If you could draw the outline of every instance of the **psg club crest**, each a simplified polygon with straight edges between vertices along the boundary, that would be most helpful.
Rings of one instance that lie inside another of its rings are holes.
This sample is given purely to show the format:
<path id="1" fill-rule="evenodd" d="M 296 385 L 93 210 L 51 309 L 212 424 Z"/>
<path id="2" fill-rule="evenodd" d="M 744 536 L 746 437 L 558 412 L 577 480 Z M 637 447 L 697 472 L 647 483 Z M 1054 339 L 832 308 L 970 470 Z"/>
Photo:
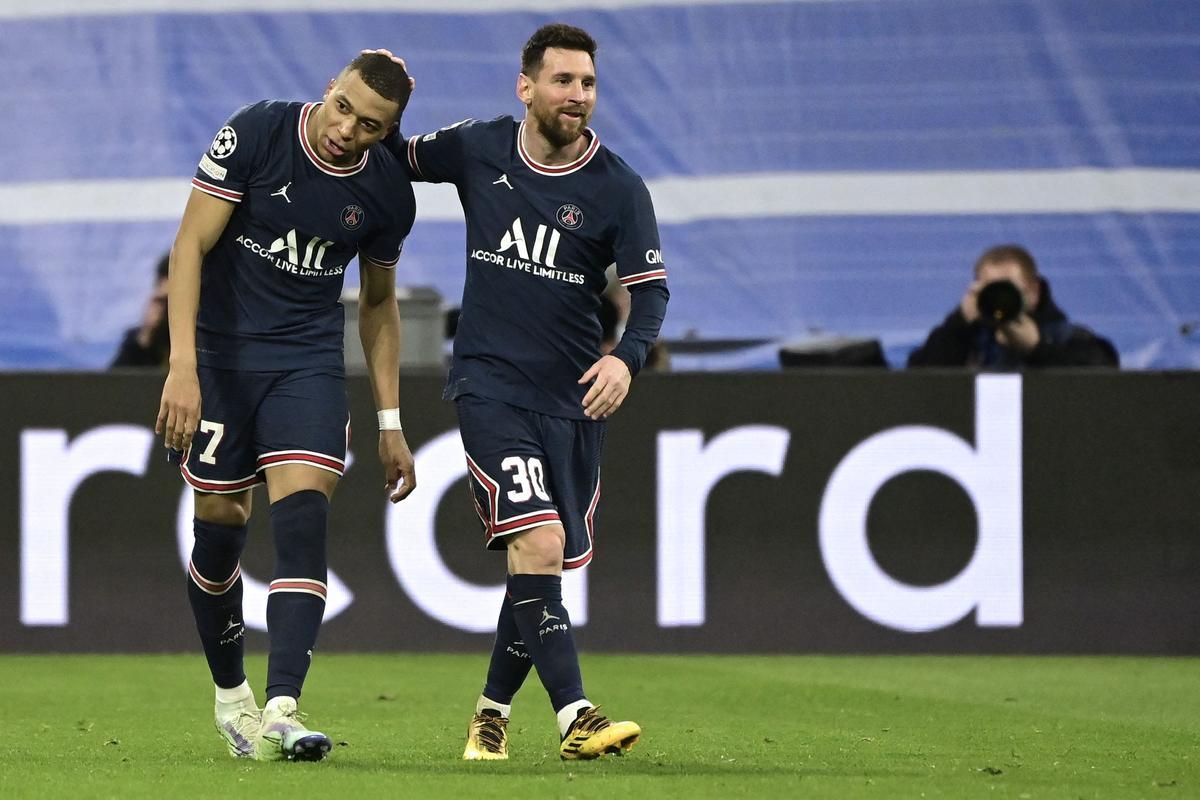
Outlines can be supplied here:
<path id="1" fill-rule="evenodd" d="M 222 159 L 230 155 L 235 151 L 237 144 L 237 138 L 236 133 L 233 128 L 229 126 L 224 126 L 216 135 L 210 147 L 210 153 L 213 158 L 218 159 Z"/>
<path id="2" fill-rule="evenodd" d="M 341 223 L 343 227 L 349 230 L 354 230 L 360 227 L 363 221 L 365 214 L 364 210 L 359 205 L 348 205 L 343 210 L 341 214 Z"/>
<path id="3" fill-rule="evenodd" d="M 564 228 L 571 230 L 577 229 L 582 225 L 583 219 L 582 211 L 577 205 L 567 203 L 563 205 L 558 209 L 557 216 L 558 223 Z"/>

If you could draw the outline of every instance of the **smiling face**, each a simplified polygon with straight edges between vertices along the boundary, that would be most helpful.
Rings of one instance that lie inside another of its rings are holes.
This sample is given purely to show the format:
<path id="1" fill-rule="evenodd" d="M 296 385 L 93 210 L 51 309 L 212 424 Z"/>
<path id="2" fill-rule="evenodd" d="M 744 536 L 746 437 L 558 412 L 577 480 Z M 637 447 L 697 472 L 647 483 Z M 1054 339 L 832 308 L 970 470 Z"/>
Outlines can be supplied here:
<path id="1" fill-rule="evenodd" d="M 579 139 L 592 115 L 596 100 L 596 79 L 593 59 L 586 51 L 550 47 L 546 49 L 542 57 L 540 67 L 533 76 L 523 72 L 518 76 L 517 95 L 527 108 L 526 122 L 553 146 L 560 149 L 568 146 Z"/>
<path id="2" fill-rule="evenodd" d="M 352 70 L 346 71 L 330 82 L 324 96 L 324 102 L 310 117 L 306 132 L 309 142 L 322 160 L 337 166 L 346 166 L 356 163 L 370 146 L 380 141 L 396 123 L 400 110 L 399 103 L 384 98 L 364 83 L 359 73 Z"/>

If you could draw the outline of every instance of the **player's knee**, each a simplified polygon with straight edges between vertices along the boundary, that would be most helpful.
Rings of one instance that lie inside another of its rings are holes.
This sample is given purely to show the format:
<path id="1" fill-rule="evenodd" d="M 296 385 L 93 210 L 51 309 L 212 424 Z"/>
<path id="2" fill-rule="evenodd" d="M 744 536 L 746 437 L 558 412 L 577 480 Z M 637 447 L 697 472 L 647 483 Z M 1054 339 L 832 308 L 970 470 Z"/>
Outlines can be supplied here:
<path id="1" fill-rule="evenodd" d="M 234 527 L 239 527 L 247 524 L 250 514 L 250 506 L 248 498 L 244 498 L 240 495 L 227 495 L 196 492 L 195 497 L 195 515 L 197 519 L 207 522 Z"/>
<path id="2" fill-rule="evenodd" d="M 561 571 L 565 544 L 565 534 L 559 525 L 536 528 L 516 535 L 509 543 L 509 551 L 510 561 L 519 573 L 553 573 Z"/>

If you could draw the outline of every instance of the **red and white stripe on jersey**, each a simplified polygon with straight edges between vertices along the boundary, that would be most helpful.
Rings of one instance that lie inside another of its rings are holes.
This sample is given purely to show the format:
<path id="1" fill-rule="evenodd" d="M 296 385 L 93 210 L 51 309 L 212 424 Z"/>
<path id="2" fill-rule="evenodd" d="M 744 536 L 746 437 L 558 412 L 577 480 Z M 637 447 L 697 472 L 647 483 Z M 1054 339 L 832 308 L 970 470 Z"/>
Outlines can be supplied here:
<path id="1" fill-rule="evenodd" d="M 303 151 L 311 163 L 323 172 L 336 177 L 344 177 L 356 174 L 364 169 L 368 161 L 370 151 L 364 151 L 359 161 L 352 165 L 345 167 L 338 167 L 322 160 L 309 142 L 306 133 L 308 121 L 312 112 L 320 103 L 312 102 L 304 105 L 301 110 L 299 123 L 297 128 L 298 138 Z"/>
<path id="2" fill-rule="evenodd" d="M 667 276 L 666 269 L 656 269 L 648 271 L 625 276 L 619 278 L 621 285 L 626 287 L 656 280 L 665 280 Z"/>
<path id="3" fill-rule="evenodd" d="M 474 121 L 474 118 L 466 118 L 448 126 L 446 126 L 431 134 L 415 135 L 409 138 L 407 144 L 407 156 L 410 169 L 422 180 L 427 180 L 428 178 L 419 167 L 417 155 L 417 145 L 420 140 L 433 140 L 440 132 L 449 130 Z"/>
<path id="4" fill-rule="evenodd" d="M 335 473 L 340 477 L 344 474 L 345 466 L 344 460 L 323 454 L 304 450 L 285 450 L 272 452 L 261 455 L 257 458 L 257 470 L 261 471 L 267 468 L 287 464 L 304 464 L 317 467 Z"/>
<path id="5" fill-rule="evenodd" d="M 192 177 L 192 184 L 193 187 L 203 192 L 216 197 L 236 203 L 240 203 L 244 193 L 228 189 L 202 180 L 196 177 Z"/>
<path id="6" fill-rule="evenodd" d="M 256 474 L 239 479 L 226 481 L 201 479 L 191 473 L 187 466 L 187 459 L 189 454 L 186 453 L 180 466 L 181 473 L 187 483 L 197 490 L 205 493 L 216 494 L 229 494 L 243 491 L 263 482 L 263 478 Z"/>
<path id="7" fill-rule="evenodd" d="M 189 560 L 188 570 L 191 580 L 205 593 L 216 596 L 226 593 L 236 582 L 241 577 L 240 562 L 235 568 L 231 576 L 224 581 L 219 582 L 205 579 L 198 571 L 193 562 Z"/>
<path id="8" fill-rule="evenodd" d="M 423 178 L 425 177 L 418 165 L 416 150 L 417 143 L 420 136 L 414 135 L 408 139 L 407 154 L 409 167 L 417 176 Z"/>
<path id="9" fill-rule="evenodd" d="M 585 135 L 590 136 L 591 140 L 587 149 L 575 160 L 563 165 L 544 165 L 534 160 L 524 147 L 524 140 L 525 122 L 523 121 L 518 129 L 517 140 L 518 153 L 525 164 L 535 173 L 552 176 L 558 176 L 570 174 L 582 168 L 587 165 L 599 149 L 599 137 L 591 128 L 585 128 Z"/>
<path id="10" fill-rule="evenodd" d="M 400 258 L 400 253 L 398 250 L 395 257 L 389 260 L 378 258 L 372 255 L 360 252 L 360 259 L 364 259 L 372 264 L 385 269 L 392 269 L 397 265 Z"/>
<path id="11" fill-rule="evenodd" d="M 304 593 L 319 597 L 324 601 L 327 597 L 327 585 L 323 582 L 308 578 L 277 578 L 270 583 L 268 595 L 284 592 Z"/>
<path id="12" fill-rule="evenodd" d="M 585 525 L 588 538 L 588 549 L 580 555 L 570 559 L 564 558 L 563 569 L 567 570 L 580 568 L 589 563 L 593 556 L 594 528 L 594 517 L 600 497 L 601 489 L 601 481 L 597 472 L 596 486 L 585 517 Z"/>
<path id="13" fill-rule="evenodd" d="M 486 528 L 486 541 L 490 542 L 495 537 L 515 533 L 548 524 L 561 523 L 558 511 L 554 509 L 541 509 L 501 520 L 498 516 L 499 483 L 486 474 L 469 455 L 465 454 L 470 474 L 487 493 L 489 500 L 486 515 L 476 501 L 476 509 Z"/>

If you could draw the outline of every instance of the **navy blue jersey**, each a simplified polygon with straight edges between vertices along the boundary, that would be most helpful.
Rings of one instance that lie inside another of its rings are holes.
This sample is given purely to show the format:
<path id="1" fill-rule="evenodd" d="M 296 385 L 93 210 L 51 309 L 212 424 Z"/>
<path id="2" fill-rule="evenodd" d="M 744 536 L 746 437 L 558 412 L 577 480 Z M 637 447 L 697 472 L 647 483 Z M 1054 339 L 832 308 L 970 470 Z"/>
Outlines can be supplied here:
<path id="1" fill-rule="evenodd" d="M 621 283 L 634 290 L 653 285 L 666 309 L 666 275 L 651 198 L 641 178 L 587 129 L 590 144 L 585 153 L 568 165 L 546 166 L 533 161 L 521 143 L 521 124 L 506 116 L 485 123 L 471 120 L 407 141 L 407 164 L 414 180 L 455 183 L 465 212 L 467 228 L 467 271 L 461 312 L 454 344 L 454 356 L 446 393 L 448 398 L 475 394 L 550 415 L 584 419 L 581 401 L 588 387 L 577 384 L 581 375 L 600 357 L 601 328 L 597 316 L 607 268 L 615 262 Z M 644 329 L 626 337 L 637 346 L 621 344 L 634 355 L 620 352 L 635 375 L 661 324 L 662 310 Z"/>
<path id="2" fill-rule="evenodd" d="M 275 371 L 314 367 L 343 370 L 344 311 L 339 301 L 346 266 L 358 253 L 383 266 L 395 265 L 416 213 L 412 188 L 402 165 L 386 147 L 372 146 L 354 166 L 336 167 L 321 160 L 304 135 L 306 121 L 320 104 L 266 101 L 240 109 L 219 132 L 201 161 L 191 184 L 198 190 L 238 204 L 219 240 L 203 261 L 197 331 L 197 362 L 211 367 L 258 371 Z"/>

